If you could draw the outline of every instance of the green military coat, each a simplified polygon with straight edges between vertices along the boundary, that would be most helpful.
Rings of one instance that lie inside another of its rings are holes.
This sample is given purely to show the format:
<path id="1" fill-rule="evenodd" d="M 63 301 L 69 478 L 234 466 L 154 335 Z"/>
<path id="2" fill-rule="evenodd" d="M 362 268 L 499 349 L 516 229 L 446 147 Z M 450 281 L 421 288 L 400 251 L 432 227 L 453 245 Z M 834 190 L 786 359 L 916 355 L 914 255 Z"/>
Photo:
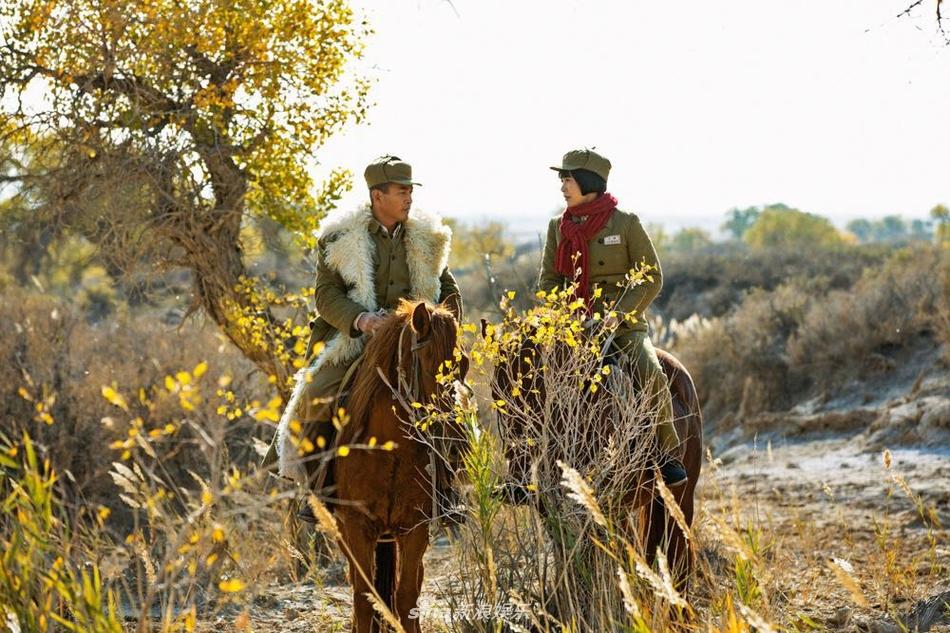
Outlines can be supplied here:
<path id="1" fill-rule="evenodd" d="M 625 320 L 617 329 L 618 338 L 629 332 L 646 332 L 648 328 L 646 317 L 648 308 L 662 287 L 662 274 L 657 254 L 650 238 L 636 215 L 616 209 L 606 226 L 589 242 L 589 278 L 592 293 L 598 287 L 602 288 L 602 296 L 593 302 L 593 311 L 605 315 L 605 305 L 617 301 L 615 309 L 621 317 L 633 312 L 638 320 L 632 324 Z M 545 291 L 563 287 L 574 280 L 560 274 L 555 268 L 556 250 L 562 239 L 559 228 L 560 215 L 550 221 L 546 239 L 539 282 L 539 288 Z M 649 277 L 641 284 L 627 289 L 625 275 L 633 268 L 637 268 L 646 264 L 652 267 Z"/>
<path id="2" fill-rule="evenodd" d="M 348 337 L 355 338 L 362 334 L 353 327 L 356 318 L 360 313 L 378 308 L 394 309 L 402 298 L 414 298 L 412 278 L 407 250 L 406 230 L 402 226 L 392 236 L 377 222 L 370 217 L 366 222 L 369 236 L 372 241 L 372 283 L 375 295 L 375 306 L 367 306 L 348 296 L 353 284 L 346 282 L 338 269 L 328 264 L 327 252 L 340 236 L 339 232 L 331 232 L 320 237 L 318 244 L 317 270 L 315 288 L 315 299 L 316 315 L 310 322 L 311 331 L 307 351 L 308 359 L 315 345 L 319 342 L 328 343 L 341 332 Z M 453 294 L 460 297 L 459 287 L 448 267 L 444 267 L 439 276 L 439 301 L 443 300 Z"/>

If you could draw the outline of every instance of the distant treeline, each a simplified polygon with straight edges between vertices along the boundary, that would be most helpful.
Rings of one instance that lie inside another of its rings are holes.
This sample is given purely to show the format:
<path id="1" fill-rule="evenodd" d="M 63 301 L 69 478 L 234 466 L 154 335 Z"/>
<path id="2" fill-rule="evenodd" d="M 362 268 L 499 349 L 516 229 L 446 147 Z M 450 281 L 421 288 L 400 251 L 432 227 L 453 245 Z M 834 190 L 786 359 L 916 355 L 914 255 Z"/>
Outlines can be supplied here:
<path id="1" fill-rule="evenodd" d="M 814 249 L 860 244 L 884 244 L 892 246 L 903 246 L 915 242 L 950 242 L 950 210 L 941 203 L 931 209 L 928 219 L 907 219 L 896 214 L 876 219 L 859 218 L 849 221 L 843 230 L 835 227 L 828 218 L 794 208 L 780 202 L 758 207 L 734 208 L 728 211 L 721 228 L 726 240 L 717 239 L 707 230 L 696 227 L 687 227 L 671 232 L 659 223 L 647 223 L 647 229 L 659 254 L 703 252 L 727 242 L 741 242 L 754 250 L 780 248 L 810 251 Z M 538 238 L 520 241 L 509 234 L 504 223 L 496 221 L 480 224 L 452 221 L 455 234 L 453 257 L 455 265 L 466 269 L 479 264 L 486 258 L 494 260 L 504 259 L 539 250 L 542 246 Z"/>

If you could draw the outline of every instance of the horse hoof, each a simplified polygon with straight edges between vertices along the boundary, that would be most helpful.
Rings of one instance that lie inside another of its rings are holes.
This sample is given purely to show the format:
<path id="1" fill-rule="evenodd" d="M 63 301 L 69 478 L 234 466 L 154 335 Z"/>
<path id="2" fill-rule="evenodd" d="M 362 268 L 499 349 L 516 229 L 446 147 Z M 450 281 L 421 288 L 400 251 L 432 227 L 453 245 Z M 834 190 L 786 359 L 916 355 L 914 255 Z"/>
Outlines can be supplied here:
<path id="1" fill-rule="evenodd" d="M 665 485 L 670 489 L 678 487 L 687 483 L 688 479 L 688 473 L 680 460 L 673 458 L 666 461 L 660 469 L 660 473 Z"/>

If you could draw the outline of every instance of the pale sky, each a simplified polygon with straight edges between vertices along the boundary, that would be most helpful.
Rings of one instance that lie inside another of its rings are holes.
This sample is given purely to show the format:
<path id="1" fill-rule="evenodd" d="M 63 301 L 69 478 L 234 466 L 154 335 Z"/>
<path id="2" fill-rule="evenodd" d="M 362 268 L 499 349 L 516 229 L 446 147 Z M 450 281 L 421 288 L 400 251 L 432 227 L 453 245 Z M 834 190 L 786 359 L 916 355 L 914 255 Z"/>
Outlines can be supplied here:
<path id="1" fill-rule="evenodd" d="M 377 31 L 368 41 L 362 71 L 375 78 L 368 124 L 350 128 L 317 152 L 322 168 L 344 166 L 354 171 L 356 187 L 343 203 L 352 206 L 366 199 L 361 170 L 375 156 L 391 152 L 412 163 L 416 179 L 425 184 L 414 193 L 414 205 L 466 221 L 503 219 L 520 235 L 543 230 L 545 219 L 563 206 L 556 174 L 548 169 L 570 148 L 594 145 L 614 163 L 607 188 L 646 222 L 716 229 L 729 208 L 780 202 L 832 218 L 840 226 L 853 217 L 924 217 L 936 203 L 950 204 L 950 51 L 935 28 L 933 0 L 927 0 L 909 17 L 896 17 L 912 0 L 724 0 L 720 2 L 631 0 L 353 0 Z"/>

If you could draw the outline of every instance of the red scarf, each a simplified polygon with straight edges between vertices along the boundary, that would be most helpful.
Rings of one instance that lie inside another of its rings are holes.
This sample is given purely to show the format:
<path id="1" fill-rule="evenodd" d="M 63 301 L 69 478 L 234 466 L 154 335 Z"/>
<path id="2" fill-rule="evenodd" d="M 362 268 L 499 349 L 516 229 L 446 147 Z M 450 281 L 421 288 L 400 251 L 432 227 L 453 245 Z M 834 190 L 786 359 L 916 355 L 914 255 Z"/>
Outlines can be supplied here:
<path id="1" fill-rule="evenodd" d="M 562 239 L 557 248 L 555 263 L 556 270 L 570 280 L 578 280 L 578 285 L 575 291 L 575 296 L 583 298 L 588 308 L 591 294 L 589 283 L 589 252 L 588 243 L 608 222 L 617 206 L 617 199 L 609 193 L 605 193 L 592 201 L 575 206 L 566 208 L 561 218 L 559 227 Z M 587 220 L 577 223 L 570 218 L 587 216 Z M 580 252 L 580 257 L 575 260 L 574 256 Z M 575 272 L 580 269 L 579 278 Z"/>

